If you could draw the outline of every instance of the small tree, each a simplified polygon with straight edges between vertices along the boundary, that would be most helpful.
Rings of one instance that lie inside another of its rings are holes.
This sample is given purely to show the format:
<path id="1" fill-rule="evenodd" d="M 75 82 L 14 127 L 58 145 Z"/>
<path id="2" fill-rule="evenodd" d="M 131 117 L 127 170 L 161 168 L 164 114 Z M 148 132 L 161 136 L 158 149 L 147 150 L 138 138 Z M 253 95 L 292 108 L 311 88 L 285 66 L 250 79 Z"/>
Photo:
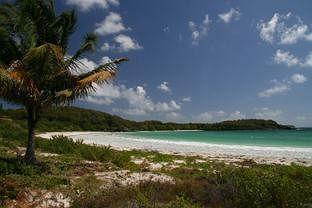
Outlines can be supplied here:
<path id="1" fill-rule="evenodd" d="M 25 160 L 29 163 L 34 163 L 36 160 L 34 148 L 34 131 L 42 109 L 55 105 L 72 102 L 76 99 L 87 95 L 94 89 L 94 83 L 101 84 L 114 77 L 117 71 L 117 66 L 119 63 L 127 60 L 126 58 L 117 59 L 101 65 L 92 71 L 76 75 L 80 64 L 79 59 L 87 52 L 94 51 L 97 40 L 96 34 L 87 34 L 81 46 L 73 56 L 68 56 L 67 53 L 69 38 L 74 31 L 76 23 L 76 16 L 74 10 L 56 15 L 55 13 L 53 0 L 19 0 L 12 4 L 0 4 L 0 97 L 9 102 L 16 103 L 25 106 L 28 117 L 28 139 Z"/>

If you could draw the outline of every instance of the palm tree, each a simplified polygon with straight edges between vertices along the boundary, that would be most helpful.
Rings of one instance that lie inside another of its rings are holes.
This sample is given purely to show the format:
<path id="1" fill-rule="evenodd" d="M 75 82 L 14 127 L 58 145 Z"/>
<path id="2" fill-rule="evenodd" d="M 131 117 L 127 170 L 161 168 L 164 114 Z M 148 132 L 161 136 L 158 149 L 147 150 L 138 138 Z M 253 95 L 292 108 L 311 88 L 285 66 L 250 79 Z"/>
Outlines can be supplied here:
<path id="1" fill-rule="evenodd" d="M 89 92 L 95 90 L 94 83 L 99 84 L 105 83 L 109 79 L 115 77 L 117 70 L 117 65 L 122 62 L 128 60 L 125 58 L 117 59 L 105 64 L 100 65 L 95 69 L 89 72 L 78 74 L 76 73 L 81 65 L 79 61 L 82 56 L 88 52 L 95 50 L 97 39 L 96 35 L 91 33 L 86 35 L 79 49 L 71 57 L 67 54 L 69 42 L 69 38 L 74 31 L 77 20 L 76 15 L 74 10 L 61 13 L 60 15 L 56 15 L 53 0 L 17 0 L 14 4 L 10 3 L 0 5 L 0 97 L 9 102 L 16 103 L 24 106 L 27 112 L 28 124 L 28 139 L 25 157 L 26 162 L 31 163 L 36 162 L 34 143 L 34 131 L 42 110 L 50 106 L 73 102 L 76 99 L 88 95 Z"/>

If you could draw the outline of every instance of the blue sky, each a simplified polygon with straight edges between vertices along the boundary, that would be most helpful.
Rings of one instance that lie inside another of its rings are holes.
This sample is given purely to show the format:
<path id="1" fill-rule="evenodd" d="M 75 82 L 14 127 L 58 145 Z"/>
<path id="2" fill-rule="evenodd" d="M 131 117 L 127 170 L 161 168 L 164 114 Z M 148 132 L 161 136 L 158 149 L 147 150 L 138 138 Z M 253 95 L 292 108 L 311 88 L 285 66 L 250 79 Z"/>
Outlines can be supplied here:
<path id="1" fill-rule="evenodd" d="M 100 38 L 97 52 L 84 57 L 82 70 L 91 69 L 110 58 L 129 57 L 130 61 L 121 65 L 119 75 L 111 84 L 97 87 L 98 91 L 84 100 L 79 100 L 75 105 L 99 110 L 119 115 L 126 118 L 138 120 L 155 119 L 180 122 L 212 122 L 230 119 L 253 118 L 273 119 L 280 122 L 302 126 L 312 126 L 312 83 L 312 2 L 308 0 L 297 1 L 275 0 L 250 1 L 244 0 L 231 1 L 181 0 L 160 0 L 154 1 L 136 0 L 60 0 L 56 2 L 57 11 L 76 8 L 78 12 L 79 24 L 71 42 L 71 51 L 76 50 L 85 32 L 97 32 Z"/>

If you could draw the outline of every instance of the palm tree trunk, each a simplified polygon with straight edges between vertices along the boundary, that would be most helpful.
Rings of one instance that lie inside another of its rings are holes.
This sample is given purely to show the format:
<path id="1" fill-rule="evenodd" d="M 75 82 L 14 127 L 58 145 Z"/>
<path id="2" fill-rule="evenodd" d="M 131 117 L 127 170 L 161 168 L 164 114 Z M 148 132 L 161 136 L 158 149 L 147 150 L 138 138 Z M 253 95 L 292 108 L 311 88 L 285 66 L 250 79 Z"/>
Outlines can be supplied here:
<path id="1" fill-rule="evenodd" d="M 34 139 L 35 135 L 35 129 L 37 121 L 37 112 L 36 108 L 32 107 L 28 107 L 27 109 L 28 123 L 28 136 L 27 147 L 25 157 L 26 162 L 32 164 L 33 164 L 36 162 L 35 151 L 35 143 Z"/>

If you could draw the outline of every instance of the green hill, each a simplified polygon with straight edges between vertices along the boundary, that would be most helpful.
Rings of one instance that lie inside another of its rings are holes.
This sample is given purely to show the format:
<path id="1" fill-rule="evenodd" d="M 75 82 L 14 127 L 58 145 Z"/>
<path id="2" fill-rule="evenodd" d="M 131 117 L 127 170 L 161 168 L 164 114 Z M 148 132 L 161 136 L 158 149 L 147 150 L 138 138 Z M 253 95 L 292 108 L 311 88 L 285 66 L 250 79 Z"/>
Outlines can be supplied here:
<path id="1" fill-rule="evenodd" d="M 293 127 L 278 124 L 277 122 L 270 120 L 249 119 L 245 120 L 226 121 L 218 123 L 170 123 L 165 123 L 158 121 L 144 121 L 140 122 L 132 121 L 121 118 L 121 117 L 98 111 L 73 107 L 59 107 L 55 108 L 51 108 L 43 112 L 37 127 L 37 131 L 127 131 L 150 130 L 246 130 L 269 129 L 290 129 Z M 9 110 L 0 110 L 0 120 L 10 120 L 18 124 L 23 127 L 26 127 L 26 114 L 24 109 L 9 109 Z"/>

